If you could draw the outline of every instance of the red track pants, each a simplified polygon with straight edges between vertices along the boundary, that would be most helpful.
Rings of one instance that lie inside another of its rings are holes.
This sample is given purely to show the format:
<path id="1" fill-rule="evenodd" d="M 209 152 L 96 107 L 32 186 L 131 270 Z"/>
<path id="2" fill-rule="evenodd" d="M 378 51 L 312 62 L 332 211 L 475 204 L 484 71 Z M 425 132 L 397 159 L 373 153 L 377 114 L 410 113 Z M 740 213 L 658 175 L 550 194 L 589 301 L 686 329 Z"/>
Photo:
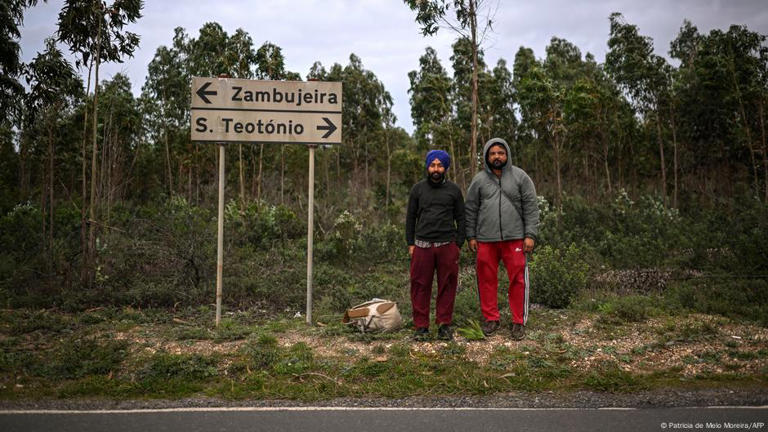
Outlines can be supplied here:
<path id="1" fill-rule="evenodd" d="M 500 319 L 497 300 L 498 284 L 498 272 L 499 260 L 503 261 L 509 280 L 508 292 L 511 315 L 514 323 L 523 324 L 527 323 L 528 311 L 529 285 L 526 257 L 523 251 L 523 240 L 514 240 L 510 241 L 490 242 L 478 242 L 478 248 L 476 266 L 481 311 L 485 319 L 489 321 L 495 321 Z"/>
<path id="2" fill-rule="evenodd" d="M 458 268 L 459 248 L 454 242 L 438 247 L 425 248 L 415 247 L 410 265 L 411 297 L 414 327 L 429 327 L 430 304 L 434 274 L 437 270 L 437 281 L 438 287 L 436 303 L 436 324 L 451 324 L 458 279 Z"/>

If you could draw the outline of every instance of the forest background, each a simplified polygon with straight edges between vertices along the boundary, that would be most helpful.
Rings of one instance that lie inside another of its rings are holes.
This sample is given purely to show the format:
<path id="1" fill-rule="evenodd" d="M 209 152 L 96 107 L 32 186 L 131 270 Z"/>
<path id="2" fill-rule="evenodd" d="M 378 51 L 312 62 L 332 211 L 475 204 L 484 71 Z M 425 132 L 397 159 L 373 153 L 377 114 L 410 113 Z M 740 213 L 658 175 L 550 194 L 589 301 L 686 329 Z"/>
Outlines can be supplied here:
<path id="1" fill-rule="evenodd" d="M 343 82 L 343 144 L 317 150 L 315 307 L 319 316 L 336 316 L 349 306 L 378 295 L 408 304 L 407 263 L 403 224 L 408 191 L 424 174 L 424 154 L 432 148 L 448 149 L 454 160 L 448 176 L 465 190 L 480 161 L 477 148 L 496 135 L 512 144 L 511 162 L 527 171 L 537 186 L 543 221 L 532 265 L 532 302 L 564 309 L 586 292 L 654 294 L 675 307 L 768 324 L 768 147 L 765 122 L 768 97 L 768 49 L 765 36 L 738 25 L 704 34 L 686 20 L 668 49 L 678 66 L 653 53 L 653 40 L 618 13 L 611 15 L 606 62 L 600 63 L 568 41 L 553 36 L 542 57 L 522 46 L 510 61 L 485 64 L 475 2 L 459 2 L 455 21 L 445 2 L 406 2 L 427 36 L 440 28 L 457 31 L 449 66 L 429 47 L 419 59 L 419 69 L 407 72 L 414 133 L 396 127 L 389 92 L 361 58 L 350 52 L 348 64 L 323 65 L 319 60 L 305 73 L 286 70 L 282 48 L 267 42 L 258 47 L 247 32 L 210 22 L 197 29 L 178 28 L 168 44 L 157 48 L 138 98 L 125 74 L 100 81 L 99 64 L 129 59 L 141 40 L 123 27 L 142 18 L 140 0 L 122 0 L 111 3 L 67 1 L 59 15 L 58 30 L 29 64 L 20 63 L 18 42 L 25 9 L 38 3 L 33 0 L 14 0 L 1 8 L 0 121 L 0 303 L 3 307 L 81 311 L 96 307 L 179 308 L 209 305 L 214 300 L 217 181 L 217 147 L 190 141 L 190 77 L 228 75 L 239 78 L 282 80 L 316 79 Z M 304 310 L 308 153 L 305 147 L 255 143 L 227 145 L 224 300 L 227 309 L 259 308 L 276 315 Z M 477 318 L 471 274 L 464 274 L 457 309 L 459 319 Z M 465 251 L 461 267 L 471 269 L 473 257 Z M 70 65 L 62 48 L 77 56 Z"/>

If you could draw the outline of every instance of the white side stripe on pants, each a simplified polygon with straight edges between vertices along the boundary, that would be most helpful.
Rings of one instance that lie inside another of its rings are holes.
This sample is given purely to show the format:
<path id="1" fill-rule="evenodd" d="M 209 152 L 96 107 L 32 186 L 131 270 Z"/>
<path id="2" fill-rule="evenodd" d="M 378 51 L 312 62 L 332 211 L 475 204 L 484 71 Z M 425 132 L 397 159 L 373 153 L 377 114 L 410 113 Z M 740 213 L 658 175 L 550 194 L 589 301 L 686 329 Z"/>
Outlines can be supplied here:
<path id="1" fill-rule="evenodd" d="M 526 262 L 524 272 L 525 295 L 524 304 L 524 310 L 523 325 L 527 324 L 529 305 L 529 275 L 527 257 L 526 258 Z"/>

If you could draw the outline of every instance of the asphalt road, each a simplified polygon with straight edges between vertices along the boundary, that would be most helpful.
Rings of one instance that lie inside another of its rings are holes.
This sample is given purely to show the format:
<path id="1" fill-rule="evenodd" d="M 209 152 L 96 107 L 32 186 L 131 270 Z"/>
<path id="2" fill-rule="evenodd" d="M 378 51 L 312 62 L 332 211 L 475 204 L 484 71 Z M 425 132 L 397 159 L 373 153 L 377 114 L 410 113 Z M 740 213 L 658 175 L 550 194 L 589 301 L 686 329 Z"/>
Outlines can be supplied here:
<path id="1" fill-rule="evenodd" d="M 719 430 L 768 430 L 768 407 L 726 407 L 630 409 L 617 408 L 605 409 L 561 408 L 538 409 L 502 408 L 368 408 L 314 407 L 206 408 L 150 409 L 146 410 L 40 411 L 0 411 L 0 432 L 63 431 L 81 432 L 102 431 L 114 432 L 133 431 L 149 432 L 162 431 L 206 432 L 223 431 L 267 431 L 271 432 L 324 431 L 387 431 L 447 432 L 452 431 L 626 431 Z"/>

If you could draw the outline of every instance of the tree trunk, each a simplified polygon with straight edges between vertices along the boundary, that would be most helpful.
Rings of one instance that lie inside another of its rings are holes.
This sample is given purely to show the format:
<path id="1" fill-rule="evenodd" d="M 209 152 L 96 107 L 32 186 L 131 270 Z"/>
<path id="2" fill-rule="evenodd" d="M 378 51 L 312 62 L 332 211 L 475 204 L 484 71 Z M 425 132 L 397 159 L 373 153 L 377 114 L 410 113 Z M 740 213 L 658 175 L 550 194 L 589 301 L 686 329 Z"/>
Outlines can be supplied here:
<path id="1" fill-rule="evenodd" d="M 164 131 L 165 150 L 166 156 L 166 160 L 167 178 L 168 182 L 169 200 L 173 195 L 173 184 L 171 164 L 170 147 L 169 142 L 167 126 Z"/>
<path id="2" fill-rule="evenodd" d="M 477 31 L 476 0 L 469 0 L 469 11 L 472 49 L 472 93 L 471 102 L 472 106 L 471 127 L 470 158 L 470 177 L 473 179 L 477 171 L 476 155 L 477 153 L 477 122 L 478 100 L 478 52 Z"/>
<path id="3" fill-rule="evenodd" d="M 87 198 L 87 140 L 88 108 L 87 97 L 90 91 L 91 79 L 91 74 L 93 66 L 93 57 L 88 67 L 88 75 L 86 91 L 86 101 L 83 105 L 84 114 L 83 125 L 82 155 L 81 166 L 82 185 L 81 222 L 81 247 L 82 255 L 81 278 L 81 284 L 86 287 L 88 276 L 88 266 L 89 248 L 87 232 L 88 228 L 87 221 L 87 210 L 86 206 Z"/>
<path id="4" fill-rule="evenodd" d="M 389 140 L 389 130 L 387 125 L 384 132 L 384 137 L 387 154 L 387 168 L 386 183 L 385 204 L 385 208 L 388 209 L 390 202 L 390 194 L 391 172 L 391 150 Z"/>
<path id="5" fill-rule="evenodd" d="M 670 102 L 669 107 L 670 124 L 672 133 L 673 143 L 673 181 L 674 179 L 673 194 L 672 207 L 677 209 L 678 205 L 678 148 L 676 136 L 676 126 L 674 117 L 674 113 L 672 108 L 672 104 Z"/>
<path id="6" fill-rule="evenodd" d="M 556 207 L 558 210 L 562 210 L 562 188 L 560 168 L 560 143 L 558 139 L 557 135 L 553 135 L 553 142 L 554 158 L 556 181 L 557 192 L 556 199 Z"/>
<path id="7" fill-rule="evenodd" d="M 452 154 L 454 158 L 454 171 L 457 175 L 457 181 L 460 182 L 461 188 L 462 190 L 466 190 L 466 177 L 464 172 L 462 168 L 461 158 L 462 154 L 461 154 L 460 150 L 454 154 L 455 143 L 454 142 L 452 131 L 448 130 L 449 143 Z"/>
<path id="8" fill-rule="evenodd" d="M 666 208 L 667 205 L 667 187 L 666 174 L 665 161 L 663 141 L 662 134 L 661 126 L 660 109 L 658 109 L 656 114 L 657 114 L 656 122 L 657 130 L 657 140 L 659 145 L 660 157 L 660 161 L 662 189 L 663 201 Z"/>
<path id="9" fill-rule="evenodd" d="M 20 140 L 19 176 L 20 201 L 27 201 L 28 199 L 30 179 L 30 174 L 27 165 L 28 153 L 28 139 L 24 133 Z"/>
<path id="10" fill-rule="evenodd" d="M 766 138 L 766 131 L 764 121 L 764 100 L 762 94 L 759 100 L 759 111 L 761 132 L 762 152 L 762 159 L 764 171 L 764 202 L 768 203 L 768 146 Z"/>
<path id="11" fill-rule="evenodd" d="M 96 174 L 97 168 L 97 155 L 98 145 L 97 141 L 98 127 L 98 104 L 99 82 L 99 73 L 101 46 L 101 29 L 103 17 L 99 9 L 99 22 L 97 34 L 97 48 L 95 60 L 94 85 L 93 127 L 93 135 L 91 165 L 91 178 L 89 216 L 90 217 L 89 228 L 89 238 L 88 257 L 89 271 L 88 284 L 89 288 L 93 287 L 95 267 L 95 246 L 96 228 L 95 224 L 96 216 L 95 210 L 96 200 L 96 186 L 97 178 Z"/>
<path id="12" fill-rule="evenodd" d="M 54 229 L 54 215 L 55 211 L 54 198 L 54 166 L 55 144 L 53 136 L 53 129 L 49 124 L 49 169 L 48 180 L 50 216 L 49 228 L 48 232 L 49 240 L 50 266 L 52 270 L 54 266 L 54 237 L 53 233 Z M 54 112 L 58 113 L 58 109 Z"/>
<path id="13" fill-rule="evenodd" d="M 739 105 L 739 112 L 747 138 L 747 143 L 750 154 L 751 169 L 753 176 L 753 186 L 755 194 L 759 194 L 759 183 L 755 153 L 752 141 L 751 132 L 746 114 L 742 97 L 735 72 L 733 62 L 733 58 L 731 53 L 730 69 L 732 81 L 734 89 Z"/>
<path id="14" fill-rule="evenodd" d="M 367 152 L 363 152 L 364 156 L 364 175 L 365 179 L 364 183 L 365 191 L 367 191 L 370 189 L 369 178 L 369 160 Z"/>
<path id="15" fill-rule="evenodd" d="M 103 138 L 101 154 L 101 160 L 99 166 L 99 182 L 97 188 L 97 193 L 100 203 L 100 212 L 99 216 L 102 224 L 108 224 L 109 216 L 109 188 L 108 177 L 109 161 L 111 157 L 111 145 L 112 141 L 111 137 L 112 129 L 112 110 L 103 125 Z M 107 206 L 103 206 L 106 199 Z"/>

